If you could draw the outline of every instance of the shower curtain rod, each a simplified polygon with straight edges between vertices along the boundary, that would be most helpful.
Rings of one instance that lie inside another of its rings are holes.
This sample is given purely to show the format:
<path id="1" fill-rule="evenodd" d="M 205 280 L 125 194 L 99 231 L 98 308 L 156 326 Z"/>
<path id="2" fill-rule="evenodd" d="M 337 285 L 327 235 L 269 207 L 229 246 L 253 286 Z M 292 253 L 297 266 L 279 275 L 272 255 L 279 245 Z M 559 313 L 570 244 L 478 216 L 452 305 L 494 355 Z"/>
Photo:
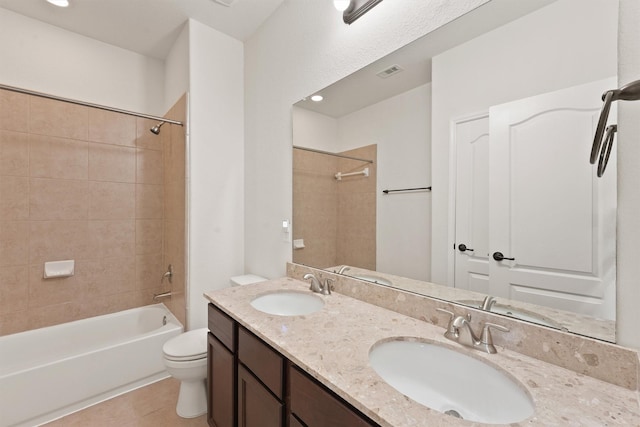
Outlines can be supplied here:
<path id="1" fill-rule="evenodd" d="M 183 126 L 183 122 L 156 116 L 124 110 L 86 102 L 65 98 L 29 90 L 6 85 L 0 84 L 0 89 L 2 89 L 14 92 L 30 95 L 69 103 L 113 112 L 120 113 L 137 117 Z"/>
<path id="2" fill-rule="evenodd" d="M 370 163 L 375 163 L 371 160 L 365 159 L 349 156 L 344 155 L 330 152 L 316 149 L 309 148 L 293 145 L 293 148 L 296 149 L 312 152 L 316 153 L 329 155 L 342 158 Z"/>

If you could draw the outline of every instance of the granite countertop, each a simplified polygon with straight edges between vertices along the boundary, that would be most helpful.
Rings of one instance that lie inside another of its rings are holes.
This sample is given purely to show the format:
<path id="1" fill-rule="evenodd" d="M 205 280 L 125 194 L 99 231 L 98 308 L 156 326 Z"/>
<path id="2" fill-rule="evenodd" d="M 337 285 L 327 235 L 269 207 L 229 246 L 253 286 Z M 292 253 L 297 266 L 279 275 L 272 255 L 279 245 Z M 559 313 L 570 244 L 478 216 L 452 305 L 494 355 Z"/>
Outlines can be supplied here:
<path id="1" fill-rule="evenodd" d="M 308 291 L 308 283 L 291 278 L 282 278 L 247 286 L 235 287 L 205 293 L 205 297 L 308 373 L 380 425 L 393 427 L 424 426 L 479 426 L 485 424 L 457 419 L 421 405 L 397 391 L 381 379 L 368 363 L 369 350 L 376 342 L 395 337 L 414 337 L 437 343 L 479 359 L 507 372 L 524 386 L 536 405 L 535 415 L 521 422 L 509 426 L 640 426 L 640 411 L 637 392 L 620 387 L 543 362 L 521 354 L 498 347 L 498 354 L 491 355 L 468 349 L 445 339 L 442 328 L 334 292 L 331 296 L 317 295 L 326 301 L 323 309 L 310 315 L 285 317 L 262 313 L 251 306 L 250 301 L 257 296 L 274 291 L 287 290 Z"/>

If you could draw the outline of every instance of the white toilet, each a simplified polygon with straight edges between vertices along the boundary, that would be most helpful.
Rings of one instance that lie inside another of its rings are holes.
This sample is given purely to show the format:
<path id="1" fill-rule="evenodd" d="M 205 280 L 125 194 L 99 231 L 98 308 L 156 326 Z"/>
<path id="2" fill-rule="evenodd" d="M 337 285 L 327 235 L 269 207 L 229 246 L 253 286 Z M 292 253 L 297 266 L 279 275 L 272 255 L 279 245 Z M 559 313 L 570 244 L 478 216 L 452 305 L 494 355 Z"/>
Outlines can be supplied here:
<path id="1" fill-rule="evenodd" d="M 202 328 L 189 331 L 167 341 L 163 347 L 164 363 L 170 375 L 181 381 L 176 411 L 179 416 L 185 418 L 193 418 L 205 414 L 207 410 L 206 389 L 207 365 L 207 328 Z"/>
<path id="2" fill-rule="evenodd" d="M 179 416 L 185 418 L 193 418 L 205 414 L 207 410 L 206 378 L 207 374 L 207 327 L 186 332 L 167 341 L 163 347 L 164 363 L 170 375 L 181 381 L 176 411 Z M 231 286 L 239 286 L 261 282 L 268 280 L 257 275 L 248 274 L 248 275 L 235 276 L 230 279 Z"/>

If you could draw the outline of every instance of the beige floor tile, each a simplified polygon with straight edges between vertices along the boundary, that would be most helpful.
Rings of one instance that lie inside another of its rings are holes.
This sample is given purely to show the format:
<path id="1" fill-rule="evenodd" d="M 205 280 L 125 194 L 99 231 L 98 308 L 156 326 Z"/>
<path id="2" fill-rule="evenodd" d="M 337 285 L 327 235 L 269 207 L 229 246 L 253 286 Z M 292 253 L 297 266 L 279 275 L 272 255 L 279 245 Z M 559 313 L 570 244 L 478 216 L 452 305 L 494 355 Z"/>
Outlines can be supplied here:
<path id="1" fill-rule="evenodd" d="M 109 427 L 113 426 L 122 427 L 207 427 L 206 415 L 191 419 L 185 419 L 178 416 L 175 411 L 179 387 L 179 381 L 169 378 L 120 396 L 46 424 L 47 427 Z"/>

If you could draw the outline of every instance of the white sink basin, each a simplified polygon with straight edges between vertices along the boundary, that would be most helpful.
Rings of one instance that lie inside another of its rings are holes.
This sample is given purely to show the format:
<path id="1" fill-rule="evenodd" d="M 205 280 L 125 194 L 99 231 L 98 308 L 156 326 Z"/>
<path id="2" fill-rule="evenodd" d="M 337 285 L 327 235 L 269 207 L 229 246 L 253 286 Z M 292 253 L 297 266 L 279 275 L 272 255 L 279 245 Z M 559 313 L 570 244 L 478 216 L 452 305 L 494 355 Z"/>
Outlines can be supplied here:
<path id="1" fill-rule="evenodd" d="M 534 406 L 532 400 L 523 387 L 505 373 L 477 359 L 439 345 L 416 341 L 394 340 L 376 343 L 370 351 L 369 360 L 372 367 L 389 385 L 417 402 L 435 410 L 471 421 L 492 424 L 505 424 L 521 422 L 534 414 Z"/>
<path id="2" fill-rule="evenodd" d="M 265 313 L 283 316 L 293 316 L 309 314 L 318 311 L 323 308 L 324 302 L 322 298 L 310 292 L 281 291 L 274 292 L 259 296 L 252 300 L 250 304 L 256 309 Z"/>

